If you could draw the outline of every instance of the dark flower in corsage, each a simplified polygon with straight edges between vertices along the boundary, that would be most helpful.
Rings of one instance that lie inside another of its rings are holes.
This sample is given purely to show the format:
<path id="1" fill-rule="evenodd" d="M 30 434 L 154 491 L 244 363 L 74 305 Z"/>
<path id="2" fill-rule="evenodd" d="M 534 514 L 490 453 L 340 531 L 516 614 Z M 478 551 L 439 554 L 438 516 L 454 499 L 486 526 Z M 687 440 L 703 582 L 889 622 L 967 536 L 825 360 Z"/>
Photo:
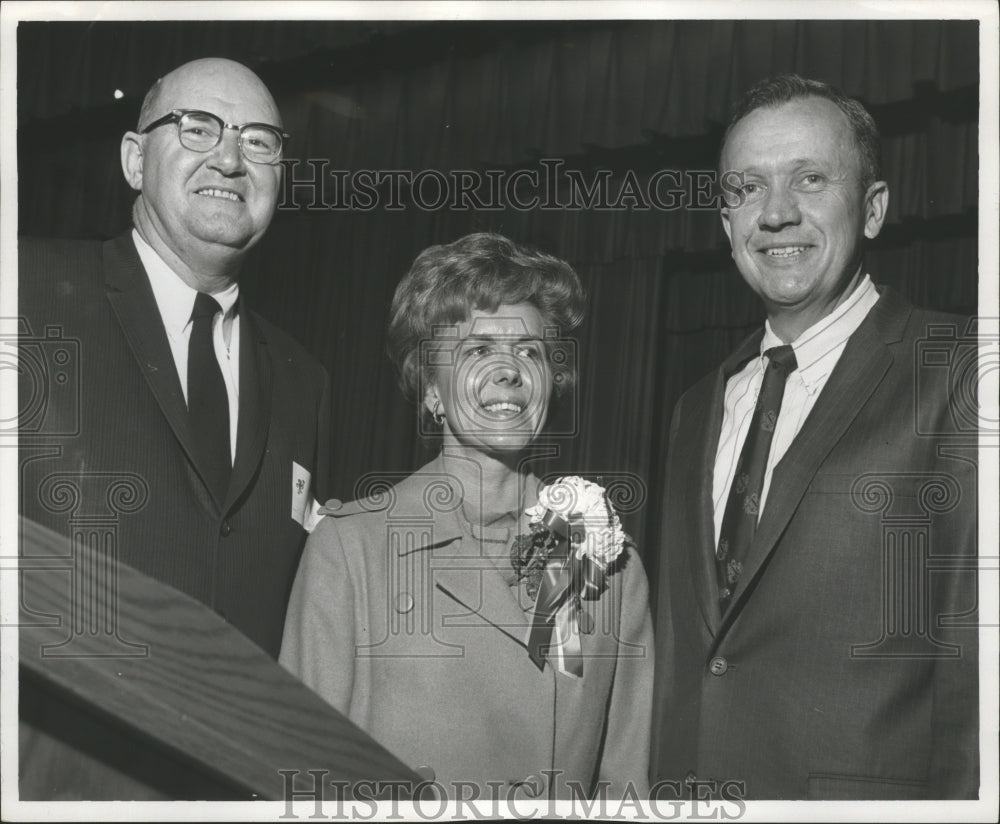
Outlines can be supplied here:
<path id="1" fill-rule="evenodd" d="M 532 535 L 517 537 L 512 548 L 512 563 L 519 578 L 524 578 L 529 597 L 535 598 L 532 623 L 528 639 L 529 656 L 543 670 L 545 658 L 550 656 L 559 672 L 581 678 L 583 671 L 580 637 L 581 625 L 585 633 L 592 631 L 591 618 L 582 608 L 581 600 L 597 600 L 605 589 L 611 566 L 631 540 L 625 533 L 603 487 L 575 476 L 561 478 L 539 490 L 538 504 L 526 510 Z"/>

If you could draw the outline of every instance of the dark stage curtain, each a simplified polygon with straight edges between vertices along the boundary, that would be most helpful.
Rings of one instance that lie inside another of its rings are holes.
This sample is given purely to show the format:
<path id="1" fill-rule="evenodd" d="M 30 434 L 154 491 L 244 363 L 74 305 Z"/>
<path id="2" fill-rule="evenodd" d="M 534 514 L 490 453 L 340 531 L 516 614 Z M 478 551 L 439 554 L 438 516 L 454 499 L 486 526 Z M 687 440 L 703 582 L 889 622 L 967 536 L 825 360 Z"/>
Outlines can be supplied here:
<path id="1" fill-rule="evenodd" d="M 365 473 L 414 469 L 434 451 L 417 433 L 415 412 L 401 397 L 384 352 L 384 332 L 392 290 L 419 250 L 471 231 L 493 229 L 566 258 L 577 268 L 590 294 L 588 319 L 573 339 L 580 366 L 579 392 L 558 407 L 552 425 L 555 453 L 539 469 L 601 476 L 619 490 L 626 528 L 636 537 L 654 583 L 659 546 L 662 466 L 673 405 L 684 390 L 719 363 L 763 318 L 758 303 L 735 270 L 709 193 L 699 193 L 699 172 L 713 170 L 728 106 L 741 91 L 766 74 L 794 71 L 833 83 L 868 104 L 883 132 L 884 176 L 891 186 L 890 216 L 867 261 L 875 281 L 891 284 L 922 306 L 973 313 L 977 303 L 978 22 L 970 21 L 715 21 L 472 22 L 376 23 L 351 22 L 21 23 L 18 33 L 19 230 L 22 234 L 110 238 L 128 225 L 133 194 L 122 180 L 118 156 L 120 134 L 134 126 L 141 98 L 154 79 L 188 58 L 212 55 L 231 57 L 252 66 L 274 91 L 293 139 L 287 178 L 309 181 L 317 168 L 323 184 L 288 186 L 270 231 L 248 262 L 242 287 L 256 309 L 302 341 L 329 368 L 334 386 L 335 492 L 347 499 Z M 365 207 L 363 187 L 332 184 L 364 169 L 452 174 L 457 170 L 534 174 L 514 197 L 539 196 L 527 209 L 493 201 L 481 190 L 483 209 L 461 204 L 422 209 L 437 196 L 433 173 L 417 196 L 402 187 L 398 209 L 387 208 L 388 189 L 373 208 L 342 208 L 353 193 Z M 569 172 L 588 185 L 606 175 L 610 202 L 571 208 Z M 642 193 L 658 178 L 662 205 L 643 203 Z"/>

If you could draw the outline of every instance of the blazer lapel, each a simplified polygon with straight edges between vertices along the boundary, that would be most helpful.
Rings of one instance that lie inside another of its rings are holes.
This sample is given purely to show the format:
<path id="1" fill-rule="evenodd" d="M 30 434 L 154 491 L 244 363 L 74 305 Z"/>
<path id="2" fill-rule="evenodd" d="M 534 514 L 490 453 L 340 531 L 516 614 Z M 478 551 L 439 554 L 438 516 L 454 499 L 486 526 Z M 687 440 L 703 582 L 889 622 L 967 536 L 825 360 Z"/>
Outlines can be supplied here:
<path id="1" fill-rule="evenodd" d="M 242 298 L 239 303 L 240 333 L 239 411 L 237 430 L 236 453 L 232 475 L 223 511 L 228 512 L 244 493 L 258 468 L 268 436 L 272 401 L 272 371 L 267 341 Z"/>
<path id="2" fill-rule="evenodd" d="M 403 524 L 420 514 L 432 516 L 432 528 L 423 532 L 428 536 L 425 541 L 407 547 L 404 542 L 397 543 L 399 554 L 426 552 L 431 554 L 431 583 L 447 606 L 434 620 L 437 626 L 472 626 L 493 629 L 523 651 L 524 660 L 528 661 L 527 637 L 532 618 L 533 603 L 518 601 L 522 588 L 508 585 L 501 570 L 503 559 L 482 553 L 479 541 L 469 536 L 467 527 L 460 519 L 460 497 L 448 477 L 440 456 L 396 487 L 395 502 L 387 505 Z M 538 478 L 530 473 L 526 478 L 524 509 L 537 503 Z M 583 607 L 593 622 L 600 619 L 597 603 L 585 602 Z M 593 640 L 587 633 L 581 633 L 581 645 L 585 660 Z M 527 532 L 527 518 L 522 511 L 516 531 Z M 438 500 L 445 504 L 428 513 L 428 505 Z M 447 494 L 436 486 L 447 482 L 452 490 Z"/>
<path id="3" fill-rule="evenodd" d="M 889 293 L 883 295 L 866 319 L 849 339 L 844 351 L 802 428 L 781 460 L 774 469 L 766 503 L 739 582 L 723 622 L 727 626 L 741 605 L 791 519 L 820 465 L 843 435 L 884 377 L 893 362 L 893 356 L 886 344 L 900 337 L 910 309 L 895 294 Z"/>
<path id="4" fill-rule="evenodd" d="M 704 620 L 713 636 L 717 634 L 721 620 L 715 557 L 715 536 L 713 491 L 716 457 L 723 418 L 726 382 L 745 362 L 758 353 L 763 332 L 759 331 L 745 340 L 735 352 L 716 371 L 711 397 L 707 405 L 694 403 L 694 413 L 701 413 L 688 446 L 682 443 L 681 448 L 692 451 L 684 453 L 690 460 L 681 459 L 681 465 L 698 466 L 698 484 L 696 496 L 684 510 L 698 514 L 687 523 L 694 523 L 696 531 L 687 542 L 692 555 L 690 561 L 694 575 L 696 592 Z"/>
<path id="5" fill-rule="evenodd" d="M 530 615 L 518 601 L 518 591 L 507 584 L 494 559 L 483 551 L 480 540 L 468 534 L 468 528 L 460 519 L 460 496 L 447 474 L 443 461 L 440 456 L 397 486 L 397 503 L 393 508 L 404 520 L 414 514 L 410 511 L 415 507 L 425 514 L 429 503 L 445 500 L 437 486 L 445 482 L 451 487 L 447 505 L 432 508 L 433 527 L 428 541 L 407 551 L 430 552 L 433 586 L 456 606 L 447 613 L 445 623 L 456 625 L 471 623 L 492 627 L 526 649 L 526 636 Z M 528 475 L 525 507 L 534 504 L 538 481 L 534 476 Z"/>
<path id="6" fill-rule="evenodd" d="M 497 561 L 482 551 L 480 541 L 467 535 L 467 528 L 460 523 L 456 512 L 445 514 L 443 518 L 452 522 L 441 527 L 441 534 L 457 534 L 462 539 L 434 549 L 434 578 L 436 587 L 476 616 L 475 623 L 484 623 L 510 637 L 517 644 L 526 648 L 527 629 L 531 618 L 531 602 L 519 603 L 520 587 L 510 587 L 497 565 Z M 513 540 L 516 535 L 510 534 L 509 541 Z"/>
<path id="7" fill-rule="evenodd" d="M 152 290 L 130 235 L 126 234 L 104 244 L 104 257 L 106 294 L 143 376 L 154 396 L 174 434 L 192 464 L 203 478 L 188 425 L 187 407 L 167 337 Z"/>

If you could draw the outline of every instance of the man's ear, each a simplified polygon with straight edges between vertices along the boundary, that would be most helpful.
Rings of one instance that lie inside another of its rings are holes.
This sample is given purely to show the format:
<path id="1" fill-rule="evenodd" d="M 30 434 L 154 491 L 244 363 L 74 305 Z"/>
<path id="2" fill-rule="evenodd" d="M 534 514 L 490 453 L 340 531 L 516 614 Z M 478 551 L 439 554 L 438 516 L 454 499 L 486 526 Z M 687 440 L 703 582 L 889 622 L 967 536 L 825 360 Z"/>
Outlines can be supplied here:
<path id="1" fill-rule="evenodd" d="M 123 136 L 121 144 L 121 163 L 124 176 L 129 186 L 136 191 L 142 191 L 143 152 L 142 147 L 142 135 L 129 131 Z"/>
<path id="2" fill-rule="evenodd" d="M 724 230 L 731 245 L 732 243 L 732 229 L 730 221 L 730 210 L 728 206 L 723 206 L 720 210 L 720 216 Z"/>
<path id="3" fill-rule="evenodd" d="M 744 174 L 733 171 L 720 172 L 719 171 L 719 186 L 721 194 L 720 216 L 724 230 L 731 245 L 732 241 L 731 209 L 741 207 L 744 197 L 741 190 L 744 180 Z M 722 168 L 720 158 L 720 169 Z"/>
<path id="4" fill-rule="evenodd" d="M 869 186 L 865 198 L 865 213 L 864 234 L 869 239 L 874 239 L 879 233 L 883 224 L 887 211 L 889 195 L 888 184 L 884 181 L 876 181 Z"/>

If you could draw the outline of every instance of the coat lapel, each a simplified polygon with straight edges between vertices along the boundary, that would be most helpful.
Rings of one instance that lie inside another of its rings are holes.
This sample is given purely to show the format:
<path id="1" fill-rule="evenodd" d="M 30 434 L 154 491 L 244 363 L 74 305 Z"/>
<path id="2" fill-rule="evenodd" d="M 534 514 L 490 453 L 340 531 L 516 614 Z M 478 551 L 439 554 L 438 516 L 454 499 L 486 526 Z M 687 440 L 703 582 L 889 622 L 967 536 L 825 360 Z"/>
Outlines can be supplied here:
<path id="1" fill-rule="evenodd" d="M 715 538 L 713 488 L 716 457 L 723 418 L 726 382 L 744 363 L 759 352 L 762 330 L 745 339 L 741 346 L 717 369 L 711 389 L 711 397 L 707 405 L 694 403 L 694 411 L 703 411 L 696 423 L 692 437 L 686 438 L 682 448 L 691 449 L 689 462 L 682 459 L 681 465 L 698 466 L 697 497 L 690 501 L 685 511 L 698 514 L 696 518 L 690 518 L 688 524 L 694 523 L 697 531 L 687 543 L 692 554 L 690 561 L 694 576 L 696 592 L 703 617 L 713 636 L 717 634 L 721 619 L 715 559 Z"/>
<path id="2" fill-rule="evenodd" d="M 462 538 L 445 548 L 435 550 L 435 581 L 448 589 L 446 594 L 454 600 L 459 600 L 481 621 L 504 634 L 527 651 L 526 642 L 532 602 L 519 603 L 519 598 L 524 597 L 521 586 L 511 586 L 504 577 L 507 570 L 500 571 L 509 556 L 509 550 L 518 530 L 511 531 L 502 547 L 484 545 L 479 530 L 473 530 L 470 538 L 468 526 L 459 520 L 459 510 L 450 513 L 451 530 Z M 529 488 L 533 491 L 537 488 L 535 479 L 529 475 Z M 520 530 L 526 529 L 526 519 L 521 515 Z M 526 506 L 534 504 L 532 499 Z"/>
<path id="3" fill-rule="evenodd" d="M 459 517 L 461 498 L 440 456 L 386 492 L 372 498 L 341 505 L 325 514 L 341 517 L 359 512 L 385 511 L 387 524 L 397 523 L 404 534 L 389 541 L 398 557 L 390 562 L 395 563 L 415 553 L 426 553 L 429 557 L 430 582 L 436 606 L 433 619 L 435 627 L 463 627 L 490 628 L 518 647 L 528 662 L 527 637 L 532 615 L 530 602 L 519 603 L 520 588 L 511 587 L 504 578 L 503 559 L 481 553 L 480 542 L 469 537 L 469 529 Z M 538 479 L 530 473 L 526 478 L 525 509 L 537 501 Z M 584 602 L 584 609 L 596 623 L 601 618 L 598 603 Z M 585 659 L 595 639 L 584 632 L 580 637 Z M 518 529 L 527 531 L 527 517 L 522 514 Z M 504 548 L 503 558 L 509 549 L 509 542 Z"/>
<path id="4" fill-rule="evenodd" d="M 449 608 L 442 618 L 444 624 L 489 626 L 524 647 L 529 616 L 518 602 L 517 590 L 508 585 L 498 567 L 498 563 L 483 550 L 480 541 L 470 536 L 468 528 L 461 519 L 460 495 L 440 456 L 396 486 L 389 507 L 389 518 L 403 525 L 426 523 L 432 528 L 413 530 L 420 538 L 415 542 L 398 542 L 398 553 L 425 552 L 431 554 L 432 585 L 454 609 Z M 525 506 L 533 505 L 537 489 L 537 479 L 529 474 Z M 510 547 L 508 543 L 503 549 L 504 556 Z"/>
<path id="5" fill-rule="evenodd" d="M 173 432 L 188 458 L 204 481 L 205 477 L 199 467 L 193 442 L 188 425 L 187 407 L 169 344 L 150 284 L 130 235 L 126 234 L 104 244 L 104 258 L 106 294 L 142 374 Z"/>
<path id="6" fill-rule="evenodd" d="M 239 305 L 240 333 L 239 412 L 237 430 L 236 455 L 231 480 L 223 511 L 228 512 L 245 492 L 255 474 L 261 460 L 268 435 L 272 400 L 272 372 L 267 340 L 242 298 Z"/>
<path id="7" fill-rule="evenodd" d="M 774 470 L 765 506 L 739 582 L 722 624 L 728 625 L 739 610 L 798 506 L 819 467 L 879 385 L 893 362 L 893 356 L 886 344 L 900 339 L 911 307 L 887 289 L 876 305 L 848 341 L 844 351 L 798 435 Z"/>

